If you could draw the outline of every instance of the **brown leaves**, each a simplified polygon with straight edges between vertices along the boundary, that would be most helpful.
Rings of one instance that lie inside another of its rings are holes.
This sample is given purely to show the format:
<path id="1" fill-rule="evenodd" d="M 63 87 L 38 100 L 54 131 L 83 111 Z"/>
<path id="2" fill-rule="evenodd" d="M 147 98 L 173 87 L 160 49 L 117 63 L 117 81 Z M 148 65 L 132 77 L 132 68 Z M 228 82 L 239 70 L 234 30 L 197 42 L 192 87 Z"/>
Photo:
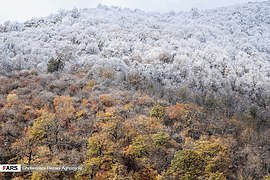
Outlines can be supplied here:
<path id="1" fill-rule="evenodd" d="M 53 103 L 55 108 L 55 111 L 58 117 L 64 120 L 66 120 L 74 116 L 75 110 L 73 103 L 73 99 L 71 97 L 67 96 L 56 96 L 54 99 Z"/>
<path id="2" fill-rule="evenodd" d="M 113 97 L 112 99 L 111 95 L 107 94 L 103 94 L 99 96 L 99 99 L 103 105 L 107 107 L 111 107 L 113 104 Z"/>

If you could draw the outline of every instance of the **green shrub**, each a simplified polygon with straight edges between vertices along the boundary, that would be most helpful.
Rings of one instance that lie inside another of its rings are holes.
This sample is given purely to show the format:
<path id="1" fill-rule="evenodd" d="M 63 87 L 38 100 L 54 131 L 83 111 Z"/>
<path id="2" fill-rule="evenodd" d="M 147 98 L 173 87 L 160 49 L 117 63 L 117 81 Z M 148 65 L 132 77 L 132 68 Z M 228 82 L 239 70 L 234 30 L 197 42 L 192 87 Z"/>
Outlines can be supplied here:
<path id="1" fill-rule="evenodd" d="M 152 138 L 154 142 L 155 147 L 162 147 L 167 143 L 169 139 L 169 135 L 163 132 L 162 133 L 154 134 L 152 137 Z"/>
<path id="2" fill-rule="evenodd" d="M 189 180 L 192 179 L 197 179 L 204 174 L 204 161 L 202 157 L 199 154 L 192 150 L 181 150 L 176 152 L 173 160 L 172 161 L 170 169 L 174 177 L 181 179 Z"/>
<path id="3" fill-rule="evenodd" d="M 135 138 L 132 142 L 132 146 L 131 144 L 132 149 L 131 151 L 134 156 L 137 157 L 141 157 L 147 154 L 147 146 L 145 141 L 145 137 L 144 137 L 140 135 L 139 136 Z"/>
<path id="4" fill-rule="evenodd" d="M 153 117 L 159 118 L 163 118 L 165 113 L 165 108 L 164 107 L 159 105 L 155 105 L 150 111 L 150 116 Z"/>
<path id="5" fill-rule="evenodd" d="M 64 67 L 64 62 L 62 58 L 58 58 L 54 59 L 54 58 L 50 60 L 47 65 L 47 72 L 50 73 L 58 71 L 63 69 Z"/>

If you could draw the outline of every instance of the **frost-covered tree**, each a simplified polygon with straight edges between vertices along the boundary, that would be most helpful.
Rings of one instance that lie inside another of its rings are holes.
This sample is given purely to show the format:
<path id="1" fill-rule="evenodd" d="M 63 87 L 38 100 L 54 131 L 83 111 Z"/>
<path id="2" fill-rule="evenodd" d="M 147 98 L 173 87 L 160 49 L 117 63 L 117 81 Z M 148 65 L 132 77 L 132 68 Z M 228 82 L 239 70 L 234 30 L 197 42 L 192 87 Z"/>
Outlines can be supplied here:
<path id="1" fill-rule="evenodd" d="M 193 9 L 189 12 L 171 13 L 148 13 L 137 9 L 132 10 L 100 5 L 97 8 L 67 11 L 63 10 L 44 18 L 34 18 L 24 23 L 6 22 L 0 26 L 0 61 L 1 73 L 29 69 L 36 69 L 42 72 L 46 72 L 48 62 L 52 59 L 56 59 L 58 50 L 69 46 L 69 53 L 73 55 L 65 65 L 64 71 L 72 71 L 80 69 L 88 70 L 90 74 L 100 74 L 95 67 L 99 66 L 114 74 L 110 80 L 114 82 L 127 81 L 129 75 L 135 72 L 142 77 L 140 81 L 150 81 L 169 89 L 188 88 L 197 93 L 209 92 L 223 95 L 230 91 L 255 99 L 261 102 L 264 97 L 269 95 L 268 89 L 270 80 L 270 50 L 269 46 L 270 40 L 270 20 L 269 16 L 270 2 L 266 1 L 204 11 Z M 147 82 L 139 82 L 143 85 Z"/>

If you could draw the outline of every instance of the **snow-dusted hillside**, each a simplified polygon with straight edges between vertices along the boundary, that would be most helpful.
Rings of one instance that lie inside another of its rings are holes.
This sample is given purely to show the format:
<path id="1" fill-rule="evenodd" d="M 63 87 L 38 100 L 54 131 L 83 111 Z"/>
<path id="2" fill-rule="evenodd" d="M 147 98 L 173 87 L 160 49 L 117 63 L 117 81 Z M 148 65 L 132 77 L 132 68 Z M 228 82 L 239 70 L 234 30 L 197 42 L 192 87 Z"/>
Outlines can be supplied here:
<path id="1" fill-rule="evenodd" d="M 270 95 L 270 1 L 266 1 L 204 11 L 194 9 L 189 12 L 182 12 L 178 13 L 172 12 L 166 14 L 154 13 L 147 13 L 140 10 L 123 9 L 101 5 L 94 9 L 63 11 L 45 18 L 35 18 L 24 23 L 15 23 L 7 22 L 0 26 L 0 73 L 9 72 L 13 70 L 34 69 L 43 72 L 47 71 L 47 61 L 60 55 L 69 60 L 65 63 L 65 71 L 73 71 L 81 68 L 87 70 L 96 78 L 100 78 L 100 68 L 111 72 L 112 80 L 119 82 L 126 80 L 130 76 L 135 77 L 140 81 L 155 82 L 166 87 L 175 88 L 184 87 L 199 91 L 208 90 L 222 94 L 232 90 L 241 94 L 252 96 L 257 94 Z"/>

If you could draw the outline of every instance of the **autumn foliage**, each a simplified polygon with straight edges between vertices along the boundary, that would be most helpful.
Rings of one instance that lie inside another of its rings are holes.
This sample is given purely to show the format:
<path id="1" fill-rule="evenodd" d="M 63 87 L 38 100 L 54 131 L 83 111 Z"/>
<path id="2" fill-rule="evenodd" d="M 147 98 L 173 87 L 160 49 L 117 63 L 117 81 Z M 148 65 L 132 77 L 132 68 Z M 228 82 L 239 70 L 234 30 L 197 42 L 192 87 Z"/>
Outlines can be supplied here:
<path id="1" fill-rule="evenodd" d="M 1 98 L 0 103 L 0 141 L 1 163 L 40 164 L 74 164 L 82 166 L 82 170 L 74 172 L 59 172 L 55 173 L 39 172 L 1 175 L 0 178 L 29 179 L 119 179 L 157 180 L 168 179 L 245 179 L 249 178 L 260 179 L 269 177 L 269 155 L 268 148 L 270 131 L 266 128 L 258 130 L 255 119 L 262 117 L 262 112 L 253 110 L 251 115 L 249 112 L 236 113 L 229 117 L 218 109 L 214 110 L 191 102 L 172 103 L 164 99 L 160 99 L 138 90 L 134 92 L 128 91 L 114 87 L 109 87 L 102 89 L 96 81 L 87 79 L 76 84 L 81 75 L 72 75 L 70 81 L 66 81 L 64 75 L 56 78 L 52 75 L 39 75 L 28 73 L 13 77 L 6 77 L 0 83 Z"/>

